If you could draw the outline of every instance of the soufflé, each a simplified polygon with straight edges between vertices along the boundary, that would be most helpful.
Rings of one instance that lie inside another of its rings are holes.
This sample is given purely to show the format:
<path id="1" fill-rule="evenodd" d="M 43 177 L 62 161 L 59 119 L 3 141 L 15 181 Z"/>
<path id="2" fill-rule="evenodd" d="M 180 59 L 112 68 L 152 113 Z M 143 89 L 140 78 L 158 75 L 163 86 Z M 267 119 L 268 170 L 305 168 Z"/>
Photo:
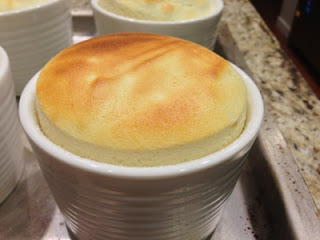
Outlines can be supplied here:
<path id="1" fill-rule="evenodd" d="M 51 141 L 76 155 L 98 161 L 116 165 L 143 167 L 170 165 L 201 158 L 221 149 L 233 142 L 241 133 L 245 126 L 247 111 L 247 96 L 245 84 L 240 76 L 230 63 L 206 48 L 191 42 L 168 36 L 143 33 L 121 33 L 96 37 L 72 46 L 64 50 L 47 63 L 41 72 L 37 82 L 36 99 L 36 108 L 41 129 Z"/>
<path id="2" fill-rule="evenodd" d="M 36 6 L 43 3 L 48 2 L 53 0 L 0 0 L 0 12 L 14 11 Z"/>
<path id="3" fill-rule="evenodd" d="M 169 21 L 184 20 L 202 17 L 206 16 L 213 12 L 215 8 L 215 0 L 133 0 L 112 0 L 114 1 L 106 0 L 97 0 L 98 5 L 102 8 L 115 14 L 126 17 L 143 20 L 162 21 Z"/>

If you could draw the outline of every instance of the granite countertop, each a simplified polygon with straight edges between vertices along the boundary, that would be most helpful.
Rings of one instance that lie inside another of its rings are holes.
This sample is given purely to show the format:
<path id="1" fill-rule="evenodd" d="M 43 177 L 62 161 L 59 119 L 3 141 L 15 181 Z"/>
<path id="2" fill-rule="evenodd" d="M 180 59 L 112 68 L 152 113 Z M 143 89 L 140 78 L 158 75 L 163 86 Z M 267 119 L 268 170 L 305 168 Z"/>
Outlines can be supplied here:
<path id="1" fill-rule="evenodd" d="M 281 48 L 278 42 L 259 15 L 256 10 L 248 0 L 224 0 L 225 4 L 225 9 L 223 17 L 223 21 L 227 23 L 230 30 L 246 62 L 253 74 L 253 76 L 262 94 L 265 102 L 285 139 L 289 148 L 301 171 L 301 173 L 314 199 L 319 210 L 320 208 L 320 101 L 314 93 L 291 60 L 284 52 Z"/>
<path id="2" fill-rule="evenodd" d="M 303 177 L 319 210 L 320 208 L 320 102 L 298 70 L 281 48 L 279 43 L 250 2 L 249 0 L 224 0 L 225 6 L 222 19 L 228 26 L 247 64 L 252 72 L 254 78 L 263 96 L 265 102 L 284 137 L 292 154 L 300 169 Z M 75 8 L 90 8 L 89 0 L 70 0 Z"/>

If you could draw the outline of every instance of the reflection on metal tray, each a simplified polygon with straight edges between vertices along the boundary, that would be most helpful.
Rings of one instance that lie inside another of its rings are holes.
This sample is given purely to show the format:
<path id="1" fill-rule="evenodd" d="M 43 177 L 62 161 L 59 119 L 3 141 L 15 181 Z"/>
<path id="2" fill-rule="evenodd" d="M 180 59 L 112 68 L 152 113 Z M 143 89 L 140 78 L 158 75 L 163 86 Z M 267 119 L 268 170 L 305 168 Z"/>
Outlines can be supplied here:
<path id="1" fill-rule="evenodd" d="M 276 125 L 273 123 L 272 116 L 266 110 L 265 119 L 257 140 L 249 156 L 240 178 L 228 202 L 220 223 L 214 233 L 208 240 L 218 240 L 285 239 L 319 239 L 320 233 L 320 226 L 319 215 L 311 196 L 288 149 L 284 140 Z M 0 207 L 0 238 L 8 240 L 40 239 L 45 240 L 67 240 L 72 239 L 68 232 L 61 214 L 55 203 L 41 172 L 37 162 L 29 148 L 26 147 L 25 154 L 26 166 L 24 174 L 19 184 L 14 191 Z M 250 71 L 247 67 L 226 25 L 221 24 L 218 41 L 215 51 L 240 67 L 250 75 Z M 77 13 L 74 17 L 74 43 L 79 42 L 92 37 L 95 33 L 94 22 L 90 13 Z"/>

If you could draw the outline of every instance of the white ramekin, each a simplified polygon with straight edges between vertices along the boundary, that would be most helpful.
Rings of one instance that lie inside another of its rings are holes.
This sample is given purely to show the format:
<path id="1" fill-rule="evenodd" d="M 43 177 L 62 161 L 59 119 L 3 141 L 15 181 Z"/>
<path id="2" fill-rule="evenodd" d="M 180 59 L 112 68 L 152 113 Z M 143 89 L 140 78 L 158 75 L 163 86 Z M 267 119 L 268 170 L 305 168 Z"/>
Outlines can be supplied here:
<path id="1" fill-rule="evenodd" d="M 5 200 L 17 184 L 20 178 L 24 168 L 23 152 L 22 133 L 21 125 L 20 125 L 14 88 L 11 76 L 10 66 L 7 54 L 4 49 L 0 45 L 0 203 Z"/>
<path id="2" fill-rule="evenodd" d="M 16 93 L 19 96 L 25 85 L 31 78 L 35 74 L 54 56 L 60 51 L 72 44 L 72 24 L 70 6 L 68 0 L 52 0 L 42 4 L 27 8 L 8 12 L 0 12 L 0 44 L 6 51 L 10 59 L 11 67 Z"/>
<path id="3" fill-rule="evenodd" d="M 100 7 L 96 0 L 91 0 L 91 4 L 93 11 L 97 31 L 97 35 L 101 35 L 119 32 L 144 32 L 155 33 L 173 36 L 194 42 L 204 46 L 212 50 L 216 41 L 218 30 L 218 26 L 222 13 L 224 5 L 222 0 L 214 0 L 216 7 L 210 15 L 198 18 L 188 20 L 170 21 L 156 21 L 135 19 L 114 14 Z"/>
<path id="4" fill-rule="evenodd" d="M 38 123 L 35 108 L 35 92 L 38 75 L 35 75 L 24 90 L 20 100 L 20 116 L 23 126 L 54 197 L 66 221 L 67 225 L 78 239 L 126 239 L 143 240 L 158 239 L 169 240 L 173 239 L 194 240 L 204 239 L 214 231 L 226 202 L 235 185 L 246 157 L 258 133 L 263 117 L 263 102 L 259 90 L 251 79 L 239 68 L 235 67 L 244 79 L 248 92 L 249 111 L 246 126 L 242 134 L 231 144 L 222 150 L 200 159 L 175 165 L 145 168 L 117 166 L 98 162 L 82 158 L 71 153 L 56 145 L 43 135 Z"/>

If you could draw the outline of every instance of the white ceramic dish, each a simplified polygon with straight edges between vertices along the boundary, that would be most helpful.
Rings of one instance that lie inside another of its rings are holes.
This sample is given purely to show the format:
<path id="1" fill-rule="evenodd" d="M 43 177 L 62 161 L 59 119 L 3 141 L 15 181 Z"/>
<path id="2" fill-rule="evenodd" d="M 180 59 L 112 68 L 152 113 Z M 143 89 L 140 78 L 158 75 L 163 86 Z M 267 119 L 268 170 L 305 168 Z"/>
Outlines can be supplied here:
<path id="1" fill-rule="evenodd" d="M 10 60 L 14 84 L 15 85 L 16 95 L 20 95 L 25 85 L 35 73 L 39 71 L 51 57 L 55 56 L 58 52 L 72 44 L 72 23 L 69 2 L 66 0 L 52 0 L 42 4 L 27 8 L 8 12 L 0 12 L 0 43 L 7 53 Z"/>
<path id="2" fill-rule="evenodd" d="M 195 19 L 175 21 L 159 21 L 141 20 L 120 16 L 106 10 L 99 6 L 96 0 L 91 0 L 91 5 L 93 10 L 96 27 L 98 35 L 120 32 L 147 32 L 173 36 L 195 42 L 208 48 L 213 49 L 216 39 L 218 31 L 218 27 L 223 9 L 224 5 L 222 0 L 213 0 L 216 6 L 214 10 L 210 15 Z"/>
<path id="3" fill-rule="evenodd" d="M 101 163 L 79 157 L 67 151 L 56 145 L 43 135 L 39 127 L 35 110 L 35 91 L 38 75 L 34 76 L 23 92 L 20 102 L 20 116 L 22 124 L 29 139 L 44 175 L 69 228 L 78 239 L 127 239 L 144 240 L 155 239 L 172 240 L 180 239 L 199 240 L 207 238 L 215 229 L 220 218 L 221 212 L 238 179 L 244 161 L 258 133 L 263 117 L 263 102 L 259 91 L 251 79 L 239 68 L 235 67 L 244 79 L 248 92 L 249 111 L 247 124 L 242 134 L 231 144 L 222 150 L 200 159 L 175 165 L 168 166 L 144 168 L 134 167 L 124 167 Z"/>
<path id="4" fill-rule="evenodd" d="M 6 199 L 18 182 L 22 173 L 24 166 L 23 156 L 22 131 L 19 120 L 14 88 L 11 76 L 9 61 L 6 53 L 2 47 L 0 47 L 0 203 Z"/>

